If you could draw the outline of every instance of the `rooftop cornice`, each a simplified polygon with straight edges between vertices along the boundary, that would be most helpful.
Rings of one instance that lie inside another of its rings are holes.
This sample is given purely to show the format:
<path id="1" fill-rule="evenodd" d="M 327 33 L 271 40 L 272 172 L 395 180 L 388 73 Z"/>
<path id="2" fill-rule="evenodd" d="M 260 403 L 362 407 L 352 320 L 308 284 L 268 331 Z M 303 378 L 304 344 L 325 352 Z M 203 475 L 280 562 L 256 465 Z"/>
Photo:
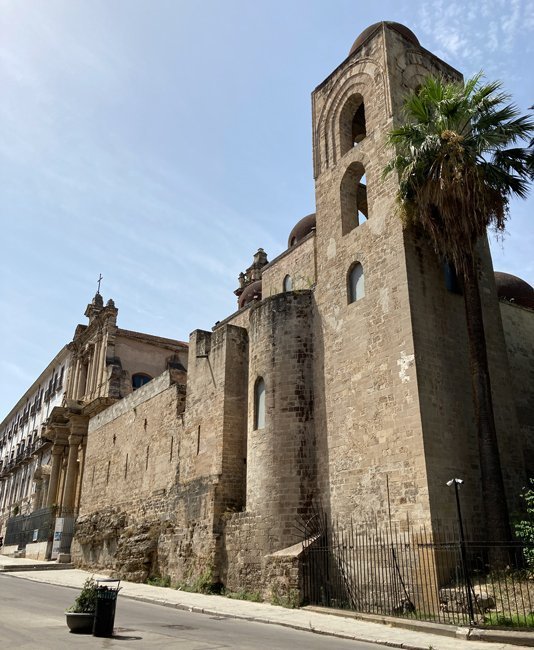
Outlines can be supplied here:
<path id="1" fill-rule="evenodd" d="M 5 417 L 0 424 L 0 432 L 8 425 L 10 420 L 14 417 L 18 410 L 22 408 L 30 397 L 53 371 L 55 367 L 61 364 L 68 359 L 70 350 L 68 343 L 60 350 L 38 377 L 25 392 Z"/>

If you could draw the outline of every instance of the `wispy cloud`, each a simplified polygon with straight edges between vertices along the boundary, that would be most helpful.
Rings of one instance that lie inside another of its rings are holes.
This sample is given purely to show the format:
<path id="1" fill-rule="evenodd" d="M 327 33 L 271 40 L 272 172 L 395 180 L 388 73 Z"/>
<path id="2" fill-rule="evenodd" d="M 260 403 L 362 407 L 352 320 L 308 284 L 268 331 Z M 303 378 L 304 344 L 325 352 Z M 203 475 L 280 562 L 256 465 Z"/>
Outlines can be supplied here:
<path id="1" fill-rule="evenodd" d="M 17 364 L 6 360 L 0 360 L 0 371 L 5 374 L 27 383 L 28 385 L 35 380 L 35 376 L 33 375 L 24 368 Z"/>
<path id="2" fill-rule="evenodd" d="M 469 74 L 482 68 L 499 68 L 501 63 L 509 69 L 511 56 L 519 39 L 525 39 L 525 55 L 533 50 L 533 38 L 528 36 L 534 25 L 534 4 L 529 0 L 486 0 L 482 2 L 467 4 L 458 0 L 432 0 L 427 3 L 422 3 L 418 11 L 411 14 L 407 24 L 413 24 L 423 44 L 442 58 L 469 72 Z M 488 58 L 488 46 L 494 51 L 494 57 Z"/>

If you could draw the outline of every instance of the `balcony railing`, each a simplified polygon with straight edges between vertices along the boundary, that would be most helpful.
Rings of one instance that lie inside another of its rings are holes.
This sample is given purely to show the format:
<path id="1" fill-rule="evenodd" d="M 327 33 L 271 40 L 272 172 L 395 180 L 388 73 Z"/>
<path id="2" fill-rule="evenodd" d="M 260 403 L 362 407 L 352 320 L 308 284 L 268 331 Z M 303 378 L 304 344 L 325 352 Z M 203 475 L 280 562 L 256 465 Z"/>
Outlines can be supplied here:
<path id="1" fill-rule="evenodd" d="M 39 436 L 31 443 L 27 445 L 12 458 L 0 464 L 0 477 L 3 477 L 7 475 L 18 466 L 30 461 L 32 456 L 51 443 L 51 441 L 44 437 Z"/>

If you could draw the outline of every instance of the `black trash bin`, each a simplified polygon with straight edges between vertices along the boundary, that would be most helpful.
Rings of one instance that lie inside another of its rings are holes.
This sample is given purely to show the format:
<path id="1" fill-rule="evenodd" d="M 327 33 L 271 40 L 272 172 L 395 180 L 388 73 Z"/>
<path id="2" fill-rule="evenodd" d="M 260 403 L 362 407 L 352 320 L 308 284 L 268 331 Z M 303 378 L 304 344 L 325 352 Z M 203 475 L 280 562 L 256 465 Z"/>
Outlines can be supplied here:
<path id="1" fill-rule="evenodd" d="M 120 587 L 120 580 L 97 580 L 97 593 L 95 615 L 93 629 L 93 636 L 98 637 L 112 637 L 113 633 L 115 615 L 117 598 Z"/>

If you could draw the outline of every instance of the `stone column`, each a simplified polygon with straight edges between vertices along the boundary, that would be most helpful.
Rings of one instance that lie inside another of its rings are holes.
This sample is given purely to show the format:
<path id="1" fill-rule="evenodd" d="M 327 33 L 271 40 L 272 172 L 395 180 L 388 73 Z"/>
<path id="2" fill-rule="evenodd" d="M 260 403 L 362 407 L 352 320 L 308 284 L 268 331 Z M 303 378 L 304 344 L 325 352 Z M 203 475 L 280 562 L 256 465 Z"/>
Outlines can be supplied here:
<path id="1" fill-rule="evenodd" d="M 40 509 L 42 497 L 43 479 L 39 477 L 34 479 L 35 483 L 35 491 L 32 497 L 32 511 L 36 511 Z"/>
<path id="2" fill-rule="evenodd" d="M 46 502 L 46 498 L 48 491 L 49 482 L 49 478 L 48 476 L 43 479 L 42 491 L 41 489 L 39 504 L 38 505 L 38 509 L 45 507 Z"/>
<path id="3" fill-rule="evenodd" d="M 75 364 L 74 376 L 72 386 L 72 392 L 70 396 L 73 399 L 78 399 L 79 393 L 79 389 L 81 369 L 81 362 L 79 358 L 77 358 Z"/>
<path id="4" fill-rule="evenodd" d="M 106 396 L 106 388 L 105 384 L 106 372 L 107 341 L 107 333 L 103 333 L 101 343 L 100 351 L 99 374 L 99 379 L 98 396 Z"/>
<path id="5" fill-rule="evenodd" d="M 87 391 L 87 374 L 88 368 L 85 362 L 85 358 L 80 358 L 79 363 L 79 372 L 77 386 L 76 399 L 82 400 Z"/>
<path id="6" fill-rule="evenodd" d="M 102 336 L 99 336 L 95 345 L 95 384 L 94 382 L 95 397 L 99 397 L 100 395 L 101 380 L 102 368 L 102 353 L 103 341 Z"/>
<path id="7" fill-rule="evenodd" d="M 87 357 L 87 377 L 85 394 L 87 402 L 91 401 L 92 386 L 94 371 L 93 356 L 89 353 Z"/>
<path id="8" fill-rule="evenodd" d="M 52 466 L 49 483 L 46 503 L 47 507 L 51 507 L 57 503 L 56 499 L 58 490 L 59 480 L 62 463 L 62 459 L 64 450 L 64 445 L 62 444 L 54 443 L 52 450 Z"/>
<path id="9" fill-rule="evenodd" d="M 60 507 L 61 512 L 61 507 L 63 503 L 66 469 L 67 469 L 67 457 L 63 454 L 61 465 L 58 490 L 57 502 Z M 68 443 L 64 446 L 67 447 Z"/>
<path id="10" fill-rule="evenodd" d="M 90 359 L 91 369 L 91 376 L 90 391 L 91 399 L 94 399 L 96 396 L 96 389 L 98 382 L 98 378 L 97 374 L 98 368 L 98 346 L 96 341 L 92 346 L 92 351 Z"/>
<path id="11" fill-rule="evenodd" d="M 62 506 L 62 514 L 69 515 L 73 515 L 76 495 L 76 483 L 78 471 L 78 450 L 82 437 L 78 435 L 72 434 L 69 437 L 69 444 L 68 455 Z"/>
<path id="12" fill-rule="evenodd" d="M 75 370 L 74 360 L 71 360 L 69 366 L 65 368 L 66 375 L 65 388 L 65 393 L 66 397 L 70 399 L 72 397 L 73 391 L 74 380 Z"/>
<path id="13" fill-rule="evenodd" d="M 86 447 L 86 438 L 83 438 L 80 446 L 79 455 L 78 475 L 77 480 L 76 490 L 75 505 L 77 511 L 79 511 L 80 505 L 81 494 L 83 477 L 85 461 Z"/>

